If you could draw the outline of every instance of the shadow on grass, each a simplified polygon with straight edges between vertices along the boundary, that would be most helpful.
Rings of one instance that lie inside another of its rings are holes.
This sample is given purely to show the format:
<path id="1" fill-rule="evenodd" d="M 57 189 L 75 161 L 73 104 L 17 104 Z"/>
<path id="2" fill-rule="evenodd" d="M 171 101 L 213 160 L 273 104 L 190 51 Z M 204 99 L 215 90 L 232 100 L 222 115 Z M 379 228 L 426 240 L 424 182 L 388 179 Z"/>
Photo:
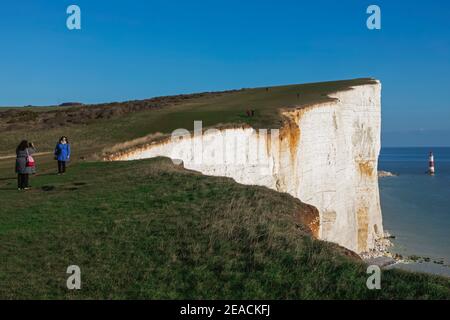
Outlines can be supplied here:
<path id="1" fill-rule="evenodd" d="M 46 192 L 53 191 L 57 188 L 55 186 L 51 186 L 51 185 L 49 186 L 45 186 L 41 187 L 42 190 Z"/>
<path id="2" fill-rule="evenodd" d="M 16 180 L 18 178 L 16 177 L 7 177 L 3 178 L 0 178 L 0 182 L 1 181 Z"/>
<path id="3" fill-rule="evenodd" d="M 39 173 L 35 174 L 35 176 L 40 177 L 51 176 L 55 176 L 59 174 L 56 172 L 52 172 L 50 173 Z"/>

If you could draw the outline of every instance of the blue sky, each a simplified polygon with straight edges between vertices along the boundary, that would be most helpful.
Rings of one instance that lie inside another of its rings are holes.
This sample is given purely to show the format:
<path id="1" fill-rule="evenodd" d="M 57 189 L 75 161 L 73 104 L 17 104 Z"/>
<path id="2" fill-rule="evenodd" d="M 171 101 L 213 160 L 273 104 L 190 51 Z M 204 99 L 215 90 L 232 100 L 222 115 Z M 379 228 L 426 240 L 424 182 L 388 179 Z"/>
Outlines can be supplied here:
<path id="1" fill-rule="evenodd" d="M 70 101 L 90 103 L 146 98 L 159 95 L 342 79 L 372 76 L 383 82 L 383 145 L 450 145 L 450 1 L 371 1 L 353 0 L 331 1 L 279 1 L 271 0 L 225 1 L 81 0 L 64 1 L 60 0 L 20 0 L 0 3 L 0 105 L 47 105 Z M 71 4 L 79 5 L 82 12 L 82 31 L 69 31 L 66 27 L 66 8 Z M 382 29 L 370 31 L 366 27 L 366 9 L 371 3 L 381 6 Z"/>

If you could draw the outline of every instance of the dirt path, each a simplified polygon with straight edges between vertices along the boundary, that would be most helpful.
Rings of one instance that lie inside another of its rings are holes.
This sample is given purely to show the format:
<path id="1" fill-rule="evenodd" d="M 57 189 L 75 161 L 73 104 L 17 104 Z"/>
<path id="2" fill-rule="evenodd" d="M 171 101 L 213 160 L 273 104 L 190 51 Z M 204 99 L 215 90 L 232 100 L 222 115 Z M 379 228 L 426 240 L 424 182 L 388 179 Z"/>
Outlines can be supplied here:
<path id="1" fill-rule="evenodd" d="M 2 160 L 11 159 L 16 157 L 16 155 L 9 155 L 7 156 L 0 156 L 0 160 Z M 40 152 L 33 154 L 33 156 L 41 156 L 50 154 L 53 152 Z"/>

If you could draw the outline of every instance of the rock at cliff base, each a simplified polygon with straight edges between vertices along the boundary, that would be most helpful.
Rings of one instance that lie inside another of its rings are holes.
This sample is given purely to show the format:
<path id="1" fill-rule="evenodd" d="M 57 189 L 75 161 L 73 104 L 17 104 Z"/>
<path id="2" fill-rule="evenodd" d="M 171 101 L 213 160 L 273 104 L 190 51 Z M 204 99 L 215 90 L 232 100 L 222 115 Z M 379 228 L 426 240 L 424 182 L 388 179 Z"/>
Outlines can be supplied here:
<path id="1" fill-rule="evenodd" d="M 379 178 L 388 177 L 394 177 L 398 176 L 398 174 L 387 171 L 386 171 L 380 170 L 382 171 L 378 171 L 378 176 Z"/>

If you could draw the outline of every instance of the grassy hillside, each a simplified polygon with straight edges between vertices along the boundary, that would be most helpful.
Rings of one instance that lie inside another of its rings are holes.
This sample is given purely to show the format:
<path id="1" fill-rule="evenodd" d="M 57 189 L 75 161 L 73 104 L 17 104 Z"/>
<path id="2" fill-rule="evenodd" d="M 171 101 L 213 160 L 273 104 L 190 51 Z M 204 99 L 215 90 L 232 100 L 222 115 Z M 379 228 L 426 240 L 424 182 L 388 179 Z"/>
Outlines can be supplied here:
<path id="1" fill-rule="evenodd" d="M 259 187 L 242 186 L 229 179 L 203 176 L 173 165 L 169 160 L 155 159 L 144 161 L 105 163 L 92 161 L 94 155 L 113 145 L 157 132 L 168 133 L 177 128 L 192 128 L 194 120 L 203 120 L 205 126 L 244 123 L 257 127 L 275 128 L 281 124 L 279 109 L 330 100 L 328 94 L 355 85 L 373 82 L 368 79 L 354 80 L 158 98 L 148 100 L 79 107 L 55 107 L 0 110 L 0 298 L 236 298 L 298 299 L 305 298 L 450 298 L 450 283 L 448 279 L 393 270 L 383 272 L 381 291 L 369 291 L 365 284 L 367 277 L 364 264 L 347 251 L 335 245 L 312 239 L 304 223 L 315 213 L 313 208 L 290 196 Z M 37 156 L 38 175 L 31 178 L 32 191 L 17 192 L 14 171 L 14 150 L 19 141 L 24 138 L 34 142 L 43 155 Z M 73 155 L 68 175 L 56 176 L 51 151 L 60 135 L 68 135 L 72 142 Z M 73 264 L 80 265 L 82 273 L 82 290 L 75 292 L 66 290 L 66 267 Z M 257 110 L 254 118 L 245 117 L 245 109 Z"/>
<path id="2" fill-rule="evenodd" d="M 33 191 L 22 193 L 17 192 L 13 178 L 0 180 L 2 203 L 0 214 L 1 269 L 0 276 L 0 298 L 136 298 L 140 299 L 171 298 L 240 298 L 283 299 L 372 298 L 376 299 L 409 298 L 450 298 L 450 284 L 448 279 L 393 270 L 382 274 L 382 291 L 369 291 L 365 285 L 367 276 L 365 266 L 353 256 L 345 255 L 346 251 L 334 245 L 312 239 L 299 221 L 299 215 L 307 215 L 313 209 L 290 196 L 259 187 L 242 186 L 226 178 L 208 177 L 176 167 L 168 159 L 153 159 L 144 161 L 105 163 L 80 163 L 72 167 L 67 175 L 43 174 L 33 178 Z M 76 292 L 65 289 L 67 265 L 79 264 L 82 274 L 82 290 Z"/>
<path id="3" fill-rule="evenodd" d="M 266 88 L 248 89 L 218 93 L 209 93 L 170 97 L 163 97 L 146 100 L 78 107 L 57 107 L 14 109 L 0 109 L 0 157 L 13 154 L 18 141 L 24 138 L 34 141 L 41 151 L 48 151 L 53 148 L 57 138 L 62 135 L 68 135 L 79 155 L 88 155 L 119 142 L 135 139 L 156 132 L 167 134 L 178 128 L 193 129 L 193 120 L 202 120 L 204 127 L 230 123 L 239 124 L 246 123 L 258 128 L 278 128 L 282 121 L 278 109 L 295 106 L 302 106 L 330 100 L 328 94 L 362 84 L 373 83 L 369 78 L 352 80 L 295 85 Z M 255 116 L 250 118 L 245 115 L 247 108 L 256 110 Z"/>

